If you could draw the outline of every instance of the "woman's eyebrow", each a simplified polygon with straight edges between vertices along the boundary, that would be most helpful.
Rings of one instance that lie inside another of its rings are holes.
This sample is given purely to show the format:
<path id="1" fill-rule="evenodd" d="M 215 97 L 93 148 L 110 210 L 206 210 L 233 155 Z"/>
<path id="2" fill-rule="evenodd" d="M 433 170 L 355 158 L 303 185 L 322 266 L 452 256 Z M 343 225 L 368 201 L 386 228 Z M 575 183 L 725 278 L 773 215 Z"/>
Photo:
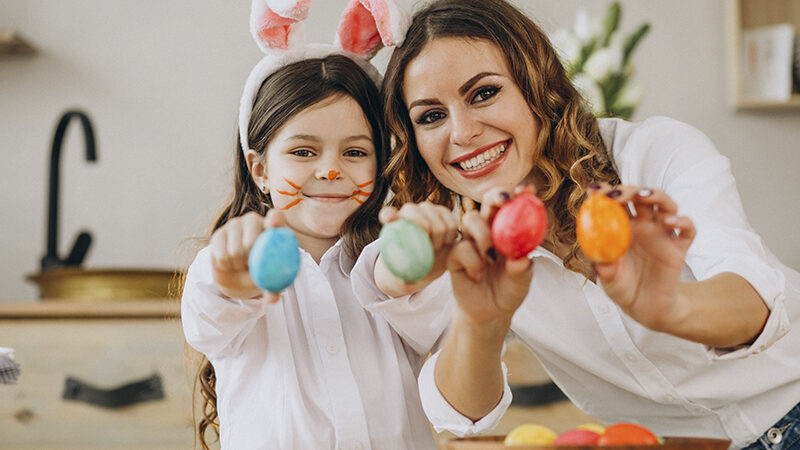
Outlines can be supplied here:
<path id="1" fill-rule="evenodd" d="M 502 76 L 498 73 L 490 72 L 481 72 L 468 79 L 458 90 L 459 94 L 463 96 L 480 80 L 488 76 Z M 421 99 L 413 101 L 409 104 L 408 109 L 409 111 L 417 106 L 422 106 L 441 105 L 441 102 L 435 99 Z"/>
<path id="2" fill-rule="evenodd" d="M 459 94 L 463 96 L 475 84 L 480 80 L 485 77 L 490 76 L 498 76 L 501 74 L 490 72 L 481 72 L 472 77 L 463 84 L 458 90 Z"/>

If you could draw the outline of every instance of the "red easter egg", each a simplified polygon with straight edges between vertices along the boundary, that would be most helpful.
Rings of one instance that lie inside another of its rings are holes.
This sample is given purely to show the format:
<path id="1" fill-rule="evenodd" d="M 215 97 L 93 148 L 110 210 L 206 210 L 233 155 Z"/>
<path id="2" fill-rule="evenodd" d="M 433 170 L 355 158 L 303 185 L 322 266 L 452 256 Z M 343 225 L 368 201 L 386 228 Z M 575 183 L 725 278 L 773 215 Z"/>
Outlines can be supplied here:
<path id="1" fill-rule="evenodd" d="M 559 435 L 553 443 L 555 445 L 584 446 L 592 446 L 596 444 L 601 434 L 590 430 L 582 429 L 573 429 Z"/>
<path id="2" fill-rule="evenodd" d="M 599 446 L 634 445 L 648 445 L 660 443 L 658 437 L 648 429 L 640 425 L 631 423 L 617 423 L 606 428 L 604 432 L 598 439 L 597 444 Z"/>
<path id="3" fill-rule="evenodd" d="M 494 246 L 502 254 L 512 259 L 518 259 L 526 255 L 543 242 L 547 227 L 547 216 L 545 208 L 541 200 L 533 194 L 524 192 L 517 195 L 511 200 L 500 207 L 491 225 L 491 234 Z"/>

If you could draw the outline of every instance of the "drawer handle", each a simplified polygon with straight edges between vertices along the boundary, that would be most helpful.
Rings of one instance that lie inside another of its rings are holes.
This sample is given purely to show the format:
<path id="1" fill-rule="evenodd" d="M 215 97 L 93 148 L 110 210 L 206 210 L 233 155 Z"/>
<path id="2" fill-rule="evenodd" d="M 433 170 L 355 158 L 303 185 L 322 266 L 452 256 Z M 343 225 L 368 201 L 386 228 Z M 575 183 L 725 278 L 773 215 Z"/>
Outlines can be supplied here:
<path id="1" fill-rule="evenodd" d="M 148 378 L 110 389 L 104 389 L 93 386 L 75 378 L 67 376 L 62 398 L 66 400 L 80 401 L 108 408 L 118 408 L 141 402 L 160 399 L 164 398 L 161 378 L 157 373 Z"/>

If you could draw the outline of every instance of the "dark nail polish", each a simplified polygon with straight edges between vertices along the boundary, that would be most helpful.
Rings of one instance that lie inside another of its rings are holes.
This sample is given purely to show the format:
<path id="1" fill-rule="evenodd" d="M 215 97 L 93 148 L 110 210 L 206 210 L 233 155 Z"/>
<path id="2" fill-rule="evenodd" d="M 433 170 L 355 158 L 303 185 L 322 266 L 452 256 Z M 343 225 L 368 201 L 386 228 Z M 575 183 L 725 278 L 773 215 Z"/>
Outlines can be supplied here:
<path id="1" fill-rule="evenodd" d="M 601 185 L 598 183 L 594 182 L 587 184 L 587 189 L 589 189 L 596 190 L 601 188 Z"/>
<path id="2" fill-rule="evenodd" d="M 502 201 L 503 200 L 505 202 L 509 201 L 511 197 L 509 193 L 504 191 L 499 194 L 499 195 Z"/>
<path id="3" fill-rule="evenodd" d="M 618 189 L 614 189 L 612 190 L 605 195 L 610 198 L 614 198 L 618 197 L 622 195 L 622 191 Z"/>

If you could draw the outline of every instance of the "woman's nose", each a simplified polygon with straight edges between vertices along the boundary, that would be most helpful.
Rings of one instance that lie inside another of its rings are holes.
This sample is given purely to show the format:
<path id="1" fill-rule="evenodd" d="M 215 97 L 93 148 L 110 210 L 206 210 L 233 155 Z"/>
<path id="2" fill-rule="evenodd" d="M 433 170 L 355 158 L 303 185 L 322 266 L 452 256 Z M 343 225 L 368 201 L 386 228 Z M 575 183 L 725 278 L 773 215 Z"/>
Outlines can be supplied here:
<path id="1" fill-rule="evenodd" d="M 451 144 L 462 146 L 470 144 L 474 138 L 480 134 L 482 130 L 482 125 L 478 119 L 470 111 L 463 109 L 454 109 L 450 115 L 450 140 Z"/>

